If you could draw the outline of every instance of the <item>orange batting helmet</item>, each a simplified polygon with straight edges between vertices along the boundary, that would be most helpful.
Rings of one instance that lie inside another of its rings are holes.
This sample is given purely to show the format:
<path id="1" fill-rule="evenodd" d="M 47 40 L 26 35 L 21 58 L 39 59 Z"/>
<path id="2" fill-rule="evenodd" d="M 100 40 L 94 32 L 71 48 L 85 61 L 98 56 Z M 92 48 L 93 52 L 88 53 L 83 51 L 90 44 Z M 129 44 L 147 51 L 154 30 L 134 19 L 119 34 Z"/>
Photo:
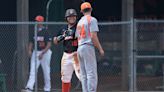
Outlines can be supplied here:
<path id="1" fill-rule="evenodd" d="M 40 15 L 39 15 L 35 17 L 35 20 L 39 22 L 43 22 L 44 21 L 44 17 Z"/>
<path id="2" fill-rule="evenodd" d="M 91 4 L 89 2 L 85 2 L 81 4 L 81 11 L 83 11 L 85 9 L 92 9 Z"/>

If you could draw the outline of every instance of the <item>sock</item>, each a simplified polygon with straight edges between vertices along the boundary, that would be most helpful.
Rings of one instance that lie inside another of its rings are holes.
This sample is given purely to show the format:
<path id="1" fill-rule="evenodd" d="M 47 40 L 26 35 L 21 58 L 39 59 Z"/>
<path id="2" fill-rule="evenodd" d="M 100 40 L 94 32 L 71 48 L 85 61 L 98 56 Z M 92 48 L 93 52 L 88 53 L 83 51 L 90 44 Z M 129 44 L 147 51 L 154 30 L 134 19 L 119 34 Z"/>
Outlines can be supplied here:
<path id="1" fill-rule="evenodd" d="M 72 83 L 66 83 L 62 82 L 62 92 L 70 92 L 71 84 Z"/>

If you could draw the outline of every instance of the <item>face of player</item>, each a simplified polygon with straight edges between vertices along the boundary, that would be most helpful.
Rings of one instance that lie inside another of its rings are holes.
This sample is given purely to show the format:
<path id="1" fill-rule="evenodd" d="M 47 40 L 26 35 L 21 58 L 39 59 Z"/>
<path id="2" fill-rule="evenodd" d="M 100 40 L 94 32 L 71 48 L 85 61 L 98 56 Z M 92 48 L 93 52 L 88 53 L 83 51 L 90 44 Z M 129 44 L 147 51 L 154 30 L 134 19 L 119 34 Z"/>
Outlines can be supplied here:
<path id="1" fill-rule="evenodd" d="M 42 27 L 44 25 L 40 22 L 36 21 L 37 22 L 38 22 L 37 28 L 38 27 Z"/>
<path id="2" fill-rule="evenodd" d="M 68 18 L 67 16 L 67 21 L 69 24 L 73 24 L 77 22 L 76 21 L 77 17 L 75 16 L 69 16 Z"/>

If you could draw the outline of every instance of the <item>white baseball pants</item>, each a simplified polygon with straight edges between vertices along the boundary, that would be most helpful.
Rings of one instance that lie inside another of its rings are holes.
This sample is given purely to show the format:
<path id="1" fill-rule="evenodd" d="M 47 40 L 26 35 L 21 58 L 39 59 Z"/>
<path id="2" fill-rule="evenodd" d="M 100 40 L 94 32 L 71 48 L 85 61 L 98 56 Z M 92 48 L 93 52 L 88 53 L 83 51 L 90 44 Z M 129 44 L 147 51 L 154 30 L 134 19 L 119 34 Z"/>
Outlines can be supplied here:
<path id="1" fill-rule="evenodd" d="M 66 83 L 70 83 L 71 81 L 72 75 L 75 70 L 75 73 L 78 79 L 80 80 L 80 69 L 78 60 L 77 56 L 77 52 L 73 52 L 75 53 L 63 53 L 63 55 L 61 63 L 61 78 L 62 82 Z"/>
<path id="2" fill-rule="evenodd" d="M 40 56 L 41 51 L 37 51 L 37 61 L 35 61 L 35 51 L 33 51 L 31 59 L 30 72 L 29 80 L 28 80 L 26 88 L 29 88 L 33 90 L 34 85 L 35 81 L 35 62 L 37 62 L 37 71 L 39 67 L 41 64 L 42 70 L 43 68 L 44 79 L 44 83 L 45 83 L 44 87 L 44 91 L 50 91 L 51 87 L 51 84 L 50 79 L 51 81 L 50 76 L 50 64 L 52 51 L 50 50 L 48 50 L 43 56 L 43 57 L 40 61 L 38 58 L 39 54 Z"/>

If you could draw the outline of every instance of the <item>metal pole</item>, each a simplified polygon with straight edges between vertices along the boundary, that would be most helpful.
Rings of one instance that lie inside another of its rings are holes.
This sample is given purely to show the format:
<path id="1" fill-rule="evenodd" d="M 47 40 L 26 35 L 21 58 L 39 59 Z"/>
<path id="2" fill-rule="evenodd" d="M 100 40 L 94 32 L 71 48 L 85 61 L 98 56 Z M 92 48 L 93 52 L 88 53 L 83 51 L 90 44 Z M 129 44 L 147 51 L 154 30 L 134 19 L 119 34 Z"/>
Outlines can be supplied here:
<path id="1" fill-rule="evenodd" d="M 134 90 L 133 88 L 134 92 L 138 91 L 137 90 L 137 85 L 136 87 L 137 83 L 137 72 L 136 74 L 137 70 L 136 72 L 137 68 L 137 23 L 135 19 L 134 21 L 134 32 L 133 45 L 134 43 L 133 47 L 134 61 L 132 62 L 134 63 L 133 66 L 134 64 L 133 71 L 134 76 L 133 74 L 134 78 L 133 82 L 134 84 Z"/>
<path id="2" fill-rule="evenodd" d="M 129 59 L 129 78 L 130 79 L 129 83 L 130 81 L 129 86 L 129 91 L 132 92 L 133 92 L 134 86 L 133 79 L 134 81 L 133 67 L 133 59 L 134 61 L 133 56 L 133 28 L 134 30 L 133 26 L 134 28 L 133 19 L 131 19 L 131 25 L 130 23 L 131 27 L 130 25 L 131 29 L 132 30 L 129 30 L 130 34 L 130 38 L 129 42 L 130 40 L 129 45 L 130 46 L 129 49 L 130 47 L 129 52 L 129 56 L 130 54 Z"/>
<path id="3" fill-rule="evenodd" d="M 163 84 L 162 89 L 164 92 L 164 64 L 162 64 L 162 68 L 163 78 Z"/>
<path id="4" fill-rule="evenodd" d="M 52 1 L 53 0 L 49 0 L 47 3 L 46 8 L 46 22 L 48 22 L 49 14 L 49 7 Z M 48 29 L 48 25 L 46 25 L 46 29 Z"/>
<path id="5" fill-rule="evenodd" d="M 131 81 L 129 79 L 129 75 L 128 77 L 130 71 L 128 69 L 130 68 L 128 64 L 127 66 L 127 62 L 129 65 L 131 61 L 130 57 L 131 57 L 130 53 L 131 55 L 130 50 L 131 50 L 129 41 L 130 37 L 130 32 L 129 34 L 130 30 L 129 32 L 130 29 L 126 27 L 128 26 L 124 25 L 123 26 L 123 27 L 122 31 L 123 29 L 122 36 L 122 47 L 123 45 L 122 52 L 123 61 L 122 64 L 122 81 L 123 79 L 121 86 L 122 84 L 122 90 L 129 90 L 130 92 L 129 88 L 130 90 L 129 86 L 130 87 L 128 83 L 131 83 L 127 81 Z M 122 21 L 131 21 L 129 20 L 133 19 L 133 1 L 135 0 L 122 0 Z"/>
<path id="6" fill-rule="evenodd" d="M 37 70 L 38 72 L 37 67 L 37 61 L 38 63 L 37 58 L 38 58 L 37 55 L 37 24 L 38 26 L 37 22 L 35 25 L 34 36 L 35 40 L 34 41 L 34 46 L 35 60 L 35 88 L 34 92 L 37 92 L 37 86 L 38 88 L 37 81 Z"/>

